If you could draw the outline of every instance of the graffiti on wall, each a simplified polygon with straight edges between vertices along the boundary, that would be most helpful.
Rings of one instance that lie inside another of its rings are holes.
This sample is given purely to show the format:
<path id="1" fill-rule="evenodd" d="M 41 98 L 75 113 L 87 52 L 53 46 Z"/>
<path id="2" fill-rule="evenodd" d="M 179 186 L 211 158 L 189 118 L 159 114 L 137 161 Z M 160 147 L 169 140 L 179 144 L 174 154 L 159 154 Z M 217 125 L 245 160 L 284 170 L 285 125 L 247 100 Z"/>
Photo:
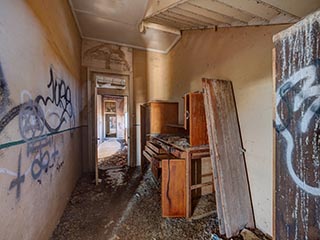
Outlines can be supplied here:
<path id="1" fill-rule="evenodd" d="M 281 118 L 281 115 L 277 110 L 276 115 L 276 129 L 286 141 L 286 163 L 289 173 L 293 180 L 300 188 L 309 193 L 315 195 L 320 196 L 320 187 L 309 186 L 307 182 L 302 181 L 296 173 L 293 166 L 292 158 L 294 147 L 294 139 L 288 127 L 290 125 L 292 113 L 298 111 L 304 103 L 310 101 L 310 104 L 300 120 L 300 124 L 299 128 L 302 133 L 306 133 L 309 129 L 309 125 L 312 119 L 320 114 L 320 90 L 319 77 L 317 74 L 317 70 L 320 65 L 320 60 L 318 63 L 302 68 L 296 72 L 287 79 L 284 82 L 278 89 L 276 96 L 276 107 L 278 107 L 281 101 L 284 102 L 287 109 L 288 117 L 284 122 Z M 291 91 L 294 91 L 294 102 L 290 103 L 285 96 Z M 298 83 L 302 83 L 302 87 L 297 87 Z"/>
<path id="2" fill-rule="evenodd" d="M 41 184 L 41 177 L 44 173 L 48 173 L 52 169 L 60 170 L 65 162 L 60 160 L 59 151 L 57 148 L 57 141 L 52 134 L 59 132 L 65 124 L 71 128 L 75 126 L 75 120 L 74 107 L 72 103 L 72 93 L 70 88 L 62 78 L 59 78 L 53 67 L 50 67 L 49 74 L 49 80 L 47 88 L 49 92 L 48 96 L 38 95 L 34 98 L 26 89 L 21 92 L 21 103 L 7 111 L 0 119 L 0 134 L 13 120 L 17 120 L 20 137 L 26 144 L 21 147 L 17 161 L 17 170 L 13 171 L 5 168 L 0 168 L 0 173 L 14 177 L 9 186 L 9 191 L 16 189 L 16 198 L 20 200 L 21 190 L 21 186 L 25 181 L 26 177 L 30 175 L 32 179 Z M 8 95 L 1 98 L 0 107 L 7 104 Z M 23 161 L 29 161 L 27 169 L 22 170 Z M 3 76 L 3 71 L 0 71 L 0 76 Z M 5 91 L 8 91 L 7 85 L 5 85 Z"/>
<path id="3" fill-rule="evenodd" d="M 63 79 L 58 78 L 54 71 L 52 66 L 50 69 L 50 79 L 47 87 L 50 92 L 48 96 L 39 95 L 33 99 L 31 98 L 31 94 L 24 90 L 21 94 L 21 99 L 26 101 L 10 109 L 0 120 L 0 134 L 8 124 L 17 117 L 19 118 L 19 125 L 20 133 L 23 139 L 26 140 L 32 139 L 43 134 L 45 128 L 51 133 L 59 131 L 61 128 L 62 124 L 68 121 L 72 127 L 75 123 L 74 108 L 73 110 L 71 91 L 69 86 L 67 86 Z M 51 108 L 56 108 L 56 111 L 52 111 Z M 27 100 L 25 100 L 25 96 L 27 96 Z"/>

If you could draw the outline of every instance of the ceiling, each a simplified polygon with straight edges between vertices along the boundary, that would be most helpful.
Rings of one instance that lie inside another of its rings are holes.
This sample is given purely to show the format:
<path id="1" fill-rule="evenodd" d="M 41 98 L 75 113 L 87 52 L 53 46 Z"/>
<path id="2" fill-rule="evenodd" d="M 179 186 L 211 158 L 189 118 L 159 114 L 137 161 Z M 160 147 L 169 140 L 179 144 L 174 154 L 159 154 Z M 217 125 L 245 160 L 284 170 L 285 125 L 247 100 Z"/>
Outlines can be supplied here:
<path id="1" fill-rule="evenodd" d="M 286 23 L 294 23 L 310 13 L 320 8 L 320 0 L 227 0 L 115 0 L 69 0 L 72 9 L 82 37 L 144 49 L 162 52 L 168 52 L 173 45 L 180 39 L 180 30 L 199 29 L 218 27 L 228 27 L 281 24 Z"/>
<path id="2" fill-rule="evenodd" d="M 68 0 L 72 9 L 81 34 L 83 38 L 97 40 L 111 43 L 115 43 L 131 47 L 153 50 L 154 51 L 164 52 L 172 46 L 180 37 L 179 35 L 154 29 L 149 29 L 142 34 L 139 30 L 139 26 L 145 14 L 148 2 L 148 0 Z"/>

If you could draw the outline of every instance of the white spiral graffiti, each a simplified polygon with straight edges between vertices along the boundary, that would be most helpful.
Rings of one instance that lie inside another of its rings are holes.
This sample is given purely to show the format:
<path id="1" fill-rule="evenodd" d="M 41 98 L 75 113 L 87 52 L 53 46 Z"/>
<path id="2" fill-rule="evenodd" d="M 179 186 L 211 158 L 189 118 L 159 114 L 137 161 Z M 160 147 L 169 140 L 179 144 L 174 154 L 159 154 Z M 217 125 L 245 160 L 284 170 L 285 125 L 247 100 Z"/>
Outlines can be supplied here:
<path id="1" fill-rule="evenodd" d="M 302 133 L 305 133 L 308 129 L 310 122 L 318 109 L 320 108 L 320 85 L 312 86 L 317 79 L 316 69 L 317 71 L 316 65 L 312 65 L 301 69 L 295 73 L 280 86 L 277 92 L 276 97 L 276 109 L 283 98 L 283 95 L 301 81 L 304 81 L 304 84 L 300 91 L 294 98 L 293 108 L 292 111 L 295 112 L 299 110 L 305 100 L 311 97 L 317 97 L 308 108 L 306 112 L 302 115 L 300 126 Z M 294 143 L 293 138 L 290 132 L 287 128 L 284 128 L 279 131 L 286 141 L 286 160 L 287 166 L 289 173 L 293 180 L 300 188 L 313 195 L 320 196 L 320 186 L 319 188 L 311 186 L 301 180 L 297 175 L 293 167 L 292 158 L 293 151 L 294 147 Z M 276 126 L 284 126 L 277 109 L 276 114 Z"/>

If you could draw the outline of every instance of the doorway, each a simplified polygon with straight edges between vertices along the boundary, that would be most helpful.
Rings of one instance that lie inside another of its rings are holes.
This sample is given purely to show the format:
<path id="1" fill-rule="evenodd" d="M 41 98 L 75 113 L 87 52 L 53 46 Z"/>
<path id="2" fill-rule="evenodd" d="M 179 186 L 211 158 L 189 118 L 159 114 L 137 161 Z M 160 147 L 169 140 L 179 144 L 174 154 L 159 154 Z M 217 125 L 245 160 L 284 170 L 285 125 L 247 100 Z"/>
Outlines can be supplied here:
<path id="1" fill-rule="evenodd" d="M 94 124 L 88 126 L 88 137 L 92 142 L 89 146 L 89 163 L 94 164 L 96 184 L 100 183 L 105 177 L 105 169 L 118 168 L 119 164 L 127 168 L 133 166 L 132 162 L 133 158 L 132 148 L 133 144 L 130 135 L 132 131 L 132 120 L 130 117 L 132 109 L 132 99 L 131 88 L 132 82 L 130 81 L 131 77 L 131 73 L 121 73 L 109 70 L 99 71 L 88 69 L 88 77 L 89 81 L 88 88 L 88 97 L 90 105 L 88 119 L 90 121 Z M 103 157 L 110 157 L 121 150 L 125 150 L 127 154 L 122 154 L 120 159 L 111 161 L 106 165 L 101 166 L 101 155 L 99 158 L 99 147 L 101 148 L 101 144 L 105 144 L 106 140 L 112 140 L 113 144 L 113 152 L 109 150 L 105 150 L 108 155 Z M 122 109 L 121 114 L 117 113 L 117 109 Z"/>
<path id="2" fill-rule="evenodd" d="M 129 128 L 127 119 L 128 115 L 128 97 L 119 95 L 103 95 L 97 94 L 97 133 L 98 139 L 97 143 L 98 153 L 98 170 L 105 170 L 111 168 L 123 167 L 128 165 L 128 130 Z"/>

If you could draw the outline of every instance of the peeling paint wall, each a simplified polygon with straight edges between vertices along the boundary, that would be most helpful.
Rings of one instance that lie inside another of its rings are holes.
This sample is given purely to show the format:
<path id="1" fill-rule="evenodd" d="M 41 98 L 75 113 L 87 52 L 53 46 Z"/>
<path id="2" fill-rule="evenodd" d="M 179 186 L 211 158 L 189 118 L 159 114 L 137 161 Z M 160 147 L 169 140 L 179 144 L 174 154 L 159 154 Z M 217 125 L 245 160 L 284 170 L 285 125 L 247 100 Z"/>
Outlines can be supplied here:
<path id="1" fill-rule="evenodd" d="M 82 65 L 85 66 L 99 69 L 103 69 L 112 70 L 120 72 L 128 72 L 132 71 L 132 48 L 125 47 L 113 44 L 110 44 L 92 40 L 88 40 L 84 39 L 82 46 Z"/>
<path id="2" fill-rule="evenodd" d="M 2 0 L 0 11 L 0 182 L 0 208 L 2 221 L 0 227 L 1 239 L 45 239 L 49 238 L 63 211 L 77 179 L 81 172 L 81 110 L 82 106 L 81 95 L 80 68 L 81 41 L 69 7 L 67 1 L 62 0 L 52 1 L 42 1 L 36 0 L 20 1 Z"/>
<path id="3" fill-rule="evenodd" d="M 257 227 L 271 235 L 272 231 L 272 95 L 272 36 L 289 26 L 268 26 L 264 27 L 248 27 L 211 30 L 203 30 L 183 32 L 182 38 L 168 55 L 147 52 L 145 57 L 148 100 L 160 99 L 180 102 L 180 123 L 183 119 L 183 94 L 187 92 L 201 90 L 201 77 L 232 80 L 234 88 L 244 145 L 246 149 L 246 158 L 255 216 Z"/>

